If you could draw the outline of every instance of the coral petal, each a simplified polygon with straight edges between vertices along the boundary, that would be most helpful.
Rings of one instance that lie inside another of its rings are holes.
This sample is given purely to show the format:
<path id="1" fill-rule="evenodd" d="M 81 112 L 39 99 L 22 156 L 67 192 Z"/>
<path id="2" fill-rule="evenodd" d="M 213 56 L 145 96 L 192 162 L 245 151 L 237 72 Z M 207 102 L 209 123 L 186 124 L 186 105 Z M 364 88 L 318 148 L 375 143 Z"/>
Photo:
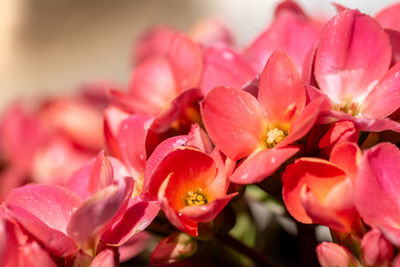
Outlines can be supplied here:
<path id="1" fill-rule="evenodd" d="M 377 22 L 370 17 L 355 10 L 346 9 L 328 22 L 322 33 L 321 40 L 318 47 L 315 60 L 315 77 L 321 89 L 335 102 L 339 103 L 349 96 L 357 100 L 363 99 L 374 84 L 384 75 L 388 68 L 391 61 L 391 48 L 389 39 L 387 35 Z"/>
<path id="2" fill-rule="evenodd" d="M 251 184 L 255 183 L 260 182 L 272 174 L 288 159 L 298 152 L 300 148 L 294 147 L 285 147 L 281 148 L 275 148 L 268 150 L 263 150 L 256 153 L 246 158 L 232 174 L 229 179 L 233 182 L 239 184 Z"/>
<path id="3" fill-rule="evenodd" d="M 205 98 L 201 104 L 201 112 L 206 129 L 209 135 L 216 147 L 233 160 L 237 160 L 250 154 L 260 144 L 263 131 L 263 125 L 264 117 L 262 109 L 256 99 L 250 94 L 244 91 L 236 89 L 224 87 L 215 87 Z"/>
<path id="4" fill-rule="evenodd" d="M 169 63 L 170 61 L 172 71 L 175 78 L 177 88 L 177 92 L 181 92 L 187 89 L 198 87 L 201 77 L 203 65 L 203 57 L 201 48 L 188 37 L 185 34 L 177 33 L 172 39 L 168 57 Z M 157 76 L 153 78 L 158 79 Z"/>
<path id="5" fill-rule="evenodd" d="M 284 112 L 290 107 L 296 108 L 295 112 L 301 112 L 305 106 L 306 98 L 306 93 L 304 85 L 295 65 L 286 53 L 282 52 L 275 52 L 270 57 L 260 77 L 258 96 L 258 100 L 266 112 L 268 120 L 274 122 L 276 121 L 281 122 L 291 121 L 293 113 L 288 113 Z M 284 93 L 285 97 L 281 97 Z"/>

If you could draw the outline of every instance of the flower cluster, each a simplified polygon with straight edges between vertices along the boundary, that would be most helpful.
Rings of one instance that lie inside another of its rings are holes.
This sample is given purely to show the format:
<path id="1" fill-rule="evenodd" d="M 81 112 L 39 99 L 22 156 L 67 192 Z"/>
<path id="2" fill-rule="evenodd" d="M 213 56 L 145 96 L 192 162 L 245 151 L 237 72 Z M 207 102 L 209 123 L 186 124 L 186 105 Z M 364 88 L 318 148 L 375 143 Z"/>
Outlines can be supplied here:
<path id="1" fill-rule="evenodd" d="M 399 118 L 400 90 L 400 4 L 390 6 L 373 17 L 336 4 L 337 14 L 330 19 L 309 17 L 294 1 L 284 1 L 276 7 L 273 23 L 244 49 L 235 48 L 230 31 L 218 20 L 210 19 L 199 22 L 184 33 L 166 26 L 154 27 L 144 34 L 132 51 L 136 64 L 126 88 L 109 82 L 95 82 L 83 85 L 80 96 L 50 100 L 30 109 L 17 102 L 4 114 L 0 126 L 0 148 L 2 163 L 0 182 L 0 266 L 117 266 L 119 262 L 129 260 L 149 246 L 153 249 L 150 258 L 152 263 L 168 263 L 195 258 L 208 253 L 207 248 L 218 242 L 237 250 L 240 265 L 249 261 L 271 267 L 280 261 L 278 256 L 268 254 L 240 237 L 238 228 L 255 228 L 262 214 L 276 214 L 294 224 L 299 240 L 306 231 L 314 241 L 317 224 L 330 229 L 330 236 L 316 247 L 316 257 L 322 266 L 400 266 L 400 181 Z M 279 211 L 275 213 L 264 204 L 272 201 Z M 253 211 L 256 204 L 261 204 L 262 210 Z M 158 246 L 152 245 L 153 240 L 158 240 Z M 259 239 L 268 239 L 260 233 Z"/>

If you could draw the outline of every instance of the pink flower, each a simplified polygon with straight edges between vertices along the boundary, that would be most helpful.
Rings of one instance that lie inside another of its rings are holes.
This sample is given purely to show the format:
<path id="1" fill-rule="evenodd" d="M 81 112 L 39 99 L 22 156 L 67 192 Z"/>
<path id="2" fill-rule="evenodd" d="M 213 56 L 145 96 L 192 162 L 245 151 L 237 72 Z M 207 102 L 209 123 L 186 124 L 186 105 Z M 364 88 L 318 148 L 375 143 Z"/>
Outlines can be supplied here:
<path id="1" fill-rule="evenodd" d="M 260 78 L 258 93 L 258 100 L 249 93 L 241 90 L 225 87 L 218 87 L 209 92 L 201 104 L 201 112 L 205 126 L 210 137 L 218 149 L 234 161 L 246 157 L 230 178 L 235 183 L 247 184 L 258 182 L 270 175 L 284 162 L 298 151 L 298 147 L 288 146 L 308 133 L 316 120 L 322 103 L 319 99 L 306 106 L 306 92 L 302 80 L 297 71 L 296 67 L 286 53 L 280 52 L 275 52 L 268 61 Z M 281 97 L 284 91 L 285 97 Z"/>
<path id="2" fill-rule="evenodd" d="M 178 146 L 163 157 L 154 170 L 150 175 L 149 186 L 149 196 L 154 199 L 158 199 L 162 209 L 171 223 L 178 229 L 190 235 L 194 236 L 198 236 L 198 223 L 207 222 L 211 222 L 237 193 L 227 194 L 229 182 L 228 177 L 231 169 L 227 166 L 221 157 L 220 153 L 216 150 L 210 155 L 203 152 L 198 149 L 187 146 Z"/>
<path id="3" fill-rule="evenodd" d="M 395 145 L 388 143 L 381 143 L 365 152 L 361 163 L 356 185 L 355 204 L 364 222 L 374 228 L 380 230 L 387 239 L 396 246 L 400 245 L 399 211 L 400 207 L 398 178 L 400 174 L 399 162 L 400 158 L 400 151 Z"/>
<path id="4" fill-rule="evenodd" d="M 361 247 L 363 252 L 362 255 L 362 260 L 365 265 L 370 266 L 391 266 L 390 262 L 394 254 L 394 250 L 392 244 L 387 240 L 385 238 L 380 231 L 376 229 L 372 229 L 367 233 L 364 236 L 361 243 Z"/>
<path id="5" fill-rule="evenodd" d="M 13 190 L 8 196 L 5 201 L 7 213 L 26 231 L 43 244 L 49 252 L 60 257 L 74 256 L 80 248 L 92 257 L 99 253 L 98 249 L 108 245 L 120 246 L 125 242 L 136 232 L 144 229 L 158 213 L 158 204 L 153 202 L 144 202 L 140 200 L 131 198 L 133 187 L 133 180 L 129 178 L 124 178 L 114 181 L 113 169 L 111 163 L 101 152 L 90 168 L 85 167 L 75 175 L 75 183 L 70 185 L 72 189 L 79 188 L 76 192 L 67 188 L 51 185 L 28 185 Z"/>
<path id="6" fill-rule="evenodd" d="M 252 42 L 248 48 L 244 51 L 244 55 L 255 70 L 261 71 L 268 59 L 276 49 L 280 49 L 288 53 L 288 54 L 293 60 L 297 68 L 301 70 L 307 54 L 317 41 L 319 36 L 319 27 L 305 15 L 304 11 L 295 3 L 291 1 L 284 1 L 276 7 L 274 22 Z"/>
<path id="7" fill-rule="evenodd" d="M 400 131 L 400 125 L 386 117 L 395 111 L 400 106 L 400 63 L 388 70 L 391 60 L 391 45 L 387 34 L 374 19 L 355 10 L 345 9 L 328 22 L 323 31 L 315 56 L 314 72 L 316 81 L 323 94 L 329 98 L 332 110 L 327 115 L 341 120 L 345 119 L 353 121 L 359 130 L 368 131 L 376 131 L 391 130 Z"/>
<path id="8" fill-rule="evenodd" d="M 345 247 L 331 242 L 323 242 L 317 246 L 316 250 L 318 257 L 319 262 L 322 267 L 344 267 L 351 266 L 360 267 L 362 266 L 355 256 Z"/>
<path id="9" fill-rule="evenodd" d="M 173 122 L 182 116 L 189 116 L 189 120 L 194 121 L 198 120 L 195 109 L 196 101 L 201 98 L 201 92 L 198 88 L 201 78 L 203 68 L 202 51 L 199 45 L 194 42 L 188 37 L 180 33 L 175 33 L 171 39 L 167 55 L 155 55 L 147 58 L 138 65 L 133 72 L 129 86 L 129 94 L 117 91 L 111 91 L 111 98 L 113 102 L 124 110 L 129 112 L 134 113 L 157 117 L 152 126 L 152 129 L 157 132 L 162 132 L 168 130 Z"/>
<path id="10" fill-rule="evenodd" d="M 350 143 L 343 143 L 335 147 L 332 151 L 330 161 L 314 158 L 300 158 L 286 168 L 282 178 L 283 182 L 283 199 L 286 207 L 291 215 L 297 220 L 303 223 L 317 223 L 325 225 L 337 231 L 347 232 L 352 232 L 356 234 L 360 234 L 361 224 L 360 218 L 354 204 L 354 193 L 353 184 L 357 174 L 358 168 L 358 163 L 361 157 L 361 152 L 357 145 Z"/>
<path id="11" fill-rule="evenodd" d="M 172 233 L 172 234 L 160 241 L 156 248 L 154 250 L 151 255 L 151 261 L 153 264 L 168 263 L 173 263 L 191 256 L 197 251 L 197 240 L 183 233 L 177 232 Z"/>

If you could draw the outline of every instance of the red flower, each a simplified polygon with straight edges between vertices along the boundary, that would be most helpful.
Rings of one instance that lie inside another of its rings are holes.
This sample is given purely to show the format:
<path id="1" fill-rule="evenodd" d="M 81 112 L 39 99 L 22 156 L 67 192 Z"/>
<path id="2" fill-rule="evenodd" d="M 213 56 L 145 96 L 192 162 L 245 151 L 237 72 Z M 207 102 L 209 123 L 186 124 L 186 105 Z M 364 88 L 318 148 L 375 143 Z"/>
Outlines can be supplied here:
<path id="1" fill-rule="evenodd" d="M 316 100 L 306 106 L 306 92 L 302 80 L 297 71 L 296 67 L 286 53 L 276 52 L 269 59 L 260 78 L 258 93 L 258 101 L 251 94 L 241 90 L 224 87 L 216 87 L 206 96 L 201 105 L 201 112 L 205 126 L 216 147 L 233 160 L 238 160 L 246 156 L 246 158 L 230 178 L 233 182 L 246 184 L 258 182 L 270 175 L 285 161 L 297 152 L 298 148 L 289 145 L 305 135 L 310 130 L 317 118 L 321 105 L 321 100 Z"/>
<path id="2" fill-rule="evenodd" d="M 237 193 L 226 195 L 229 183 L 228 176 L 229 172 L 224 163 L 218 151 L 216 149 L 211 156 L 193 147 L 178 147 L 167 154 L 159 163 L 152 174 L 149 186 L 149 192 L 150 196 L 159 200 L 162 209 L 171 223 L 175 225 L 178 229 L 194 236 L 198 236 L 198 223 L 212 221 L 227 204 Z"/>

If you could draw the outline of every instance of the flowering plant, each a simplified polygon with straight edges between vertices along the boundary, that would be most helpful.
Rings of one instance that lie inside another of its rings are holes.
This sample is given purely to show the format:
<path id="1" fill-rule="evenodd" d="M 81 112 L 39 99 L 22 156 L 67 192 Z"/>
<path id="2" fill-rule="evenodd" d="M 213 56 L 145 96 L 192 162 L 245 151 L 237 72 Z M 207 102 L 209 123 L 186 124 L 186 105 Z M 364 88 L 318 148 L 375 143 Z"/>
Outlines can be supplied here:
<path id="1" fill-rule="evenodd" d="M 329 19 L 310 17 L 294 1 L 286 0 L 277 5 L 273 23 L 245 48 L 235 47 L 231 33 L 221 21 L 214 19 L 204 20 L 184 32 L 165 26 L 158 26 L 145 33 L 132 51 L 136 63 L 127 89 L 108 81 L 84 84 L 80 96 L 47 100 L 30 109 L 17 102 L 5 112 L 0 122 L 0 149 L 2 164 L 0 171 L 0 266 L 118 266 L 120 262 L 133 265 L 182 263 L 191 266 L 214 264 L 277 266 L 284 265 L 321 266 L 400 266 L 400 151 L 398 147 L 400 143 L 400 4 L 393 5 L 372 16 L 338 5 L 336 15 Z"/>

